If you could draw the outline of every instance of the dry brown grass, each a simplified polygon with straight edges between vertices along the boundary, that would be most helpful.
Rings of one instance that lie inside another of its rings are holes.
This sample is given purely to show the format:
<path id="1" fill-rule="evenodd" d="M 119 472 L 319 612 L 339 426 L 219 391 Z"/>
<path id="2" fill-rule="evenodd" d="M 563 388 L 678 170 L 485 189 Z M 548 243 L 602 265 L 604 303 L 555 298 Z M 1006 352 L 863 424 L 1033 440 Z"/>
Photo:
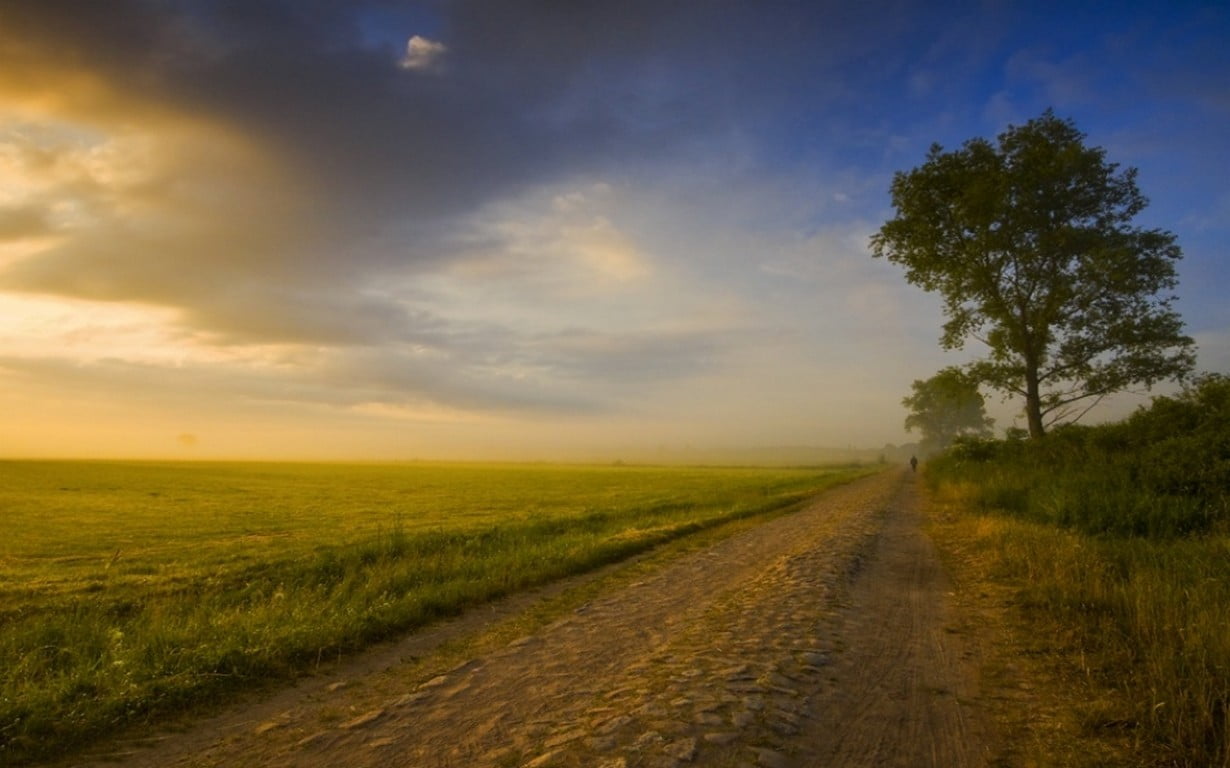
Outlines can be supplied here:
<path id="1" fill-rule="evenodd" d="M 1090 718 L 1111 722 L 1124 708 L 1119 692 L 1101 685 L 1089 675 L 1084 656 L 1070 629 L 1056 620 L 1022 608 L 1022 582 L 1008 571 L 1004 547 L 1022 534 L 1019 522 L 969 512 L 960 487 L 949 487 L 933 495 L 928 511 L 928 532 L 939 550 L 952 579 L 961 622 L 959 630 L 975 639 L 980 651 L 982 700 L 996 728 L 998 766 L 1095 768 L 1101 766 L 1140 765 L 1141 754 L 1121 729 L 1089 729 Z"/>

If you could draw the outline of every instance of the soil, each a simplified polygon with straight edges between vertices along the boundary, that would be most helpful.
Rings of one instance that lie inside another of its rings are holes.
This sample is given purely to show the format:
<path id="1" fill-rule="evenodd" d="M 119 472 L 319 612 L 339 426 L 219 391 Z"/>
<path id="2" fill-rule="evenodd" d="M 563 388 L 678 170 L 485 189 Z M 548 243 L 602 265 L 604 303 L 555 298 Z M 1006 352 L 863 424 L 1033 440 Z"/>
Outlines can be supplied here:
<path id="1" fill-rule="evenodd" d="M 108 746 L 81 766 L 339 766 L 436 768 L 498 766 L 619 768 L 701 766 L 783 768 L 789 766 L 977 766 L 992 763 L 993 741 L 978 686 L 977 641 L 954 618 L 948 583 L 921 525 L 921 491 L 915 475 L 892 470 L 826 492 L 794 512 L 649 568 L 622 566 L 640 579 L 599 591 L 591 600 L 531 633 L 493 647 L 473 639 L 571 586 L 566 584 L 511 599 L 410 637 L 176 732 Z M 479 649 L 470 657 L 458 660 L 454 648 Z"/>

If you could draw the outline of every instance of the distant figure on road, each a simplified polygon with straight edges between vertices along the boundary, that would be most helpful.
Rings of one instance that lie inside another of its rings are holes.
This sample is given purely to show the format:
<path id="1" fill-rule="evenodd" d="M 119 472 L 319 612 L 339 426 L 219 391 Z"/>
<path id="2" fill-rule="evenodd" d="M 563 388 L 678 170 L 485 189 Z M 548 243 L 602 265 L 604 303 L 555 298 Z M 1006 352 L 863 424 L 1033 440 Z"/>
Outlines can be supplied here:
<path id="1" fill-rule="evenodd" d="M 916 456 L 911 456 L 909 463 L 913 472 L 916 472 L 917 467 L 918 463 Z"/>

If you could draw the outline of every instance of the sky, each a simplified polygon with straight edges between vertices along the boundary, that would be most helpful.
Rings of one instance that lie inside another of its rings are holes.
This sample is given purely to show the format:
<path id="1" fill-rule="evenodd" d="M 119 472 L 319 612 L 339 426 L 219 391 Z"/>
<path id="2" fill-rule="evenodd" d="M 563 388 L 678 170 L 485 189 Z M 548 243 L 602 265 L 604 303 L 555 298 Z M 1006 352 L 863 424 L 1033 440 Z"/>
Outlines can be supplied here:
<path id="1" fill-rule="evenodd" d="M 1136 222 L 1174 232 L 1183 251 L 1176 307 L 1198 345 L 1200 370 L 1230 372 L 1230 12 L 1226 3 L 651 0 L 355 0 L 0 0 L 0 456 L 303 459 L 649 459 L 794 446 L 876 447 L 915 439 L 902 426 L 910 383 L 978 353 L 940 349 L 941 303 L 869 251 L 868 239 L 891 215 L 891 176 L 919 165 L 933 142 L 951 149 L 1053 110 L 1137 177 L 1151 203 Z M 1117 397 L 1085 418 L 1113 419 L 1148 400 L 1141 394 Z M 1019 403 L 990 398 L 999 427 L 1021 424 Z"/>

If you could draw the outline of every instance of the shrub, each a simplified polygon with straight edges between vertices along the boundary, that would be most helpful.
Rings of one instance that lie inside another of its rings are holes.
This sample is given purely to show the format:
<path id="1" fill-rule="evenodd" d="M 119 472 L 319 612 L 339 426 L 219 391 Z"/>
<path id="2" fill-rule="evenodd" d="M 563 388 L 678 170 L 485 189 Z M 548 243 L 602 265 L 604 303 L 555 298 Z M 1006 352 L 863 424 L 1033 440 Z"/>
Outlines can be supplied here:
<path id="1" fill-rule="evenodd" d="M 1043 440 L 961 440 L 928 469 L 937 482 L 962 481 L 975 484 L 973 499 L 979 507 L 1095 534 L 1156 537 L 1185 536 L 1227 527 L 1230 522 L 1230 378 L 1218 375 L 1201 376 L 1176 397 L 1158 397 L 1122 422 L 1092 427 L 1072 425 L 1057 428 Z"/>

